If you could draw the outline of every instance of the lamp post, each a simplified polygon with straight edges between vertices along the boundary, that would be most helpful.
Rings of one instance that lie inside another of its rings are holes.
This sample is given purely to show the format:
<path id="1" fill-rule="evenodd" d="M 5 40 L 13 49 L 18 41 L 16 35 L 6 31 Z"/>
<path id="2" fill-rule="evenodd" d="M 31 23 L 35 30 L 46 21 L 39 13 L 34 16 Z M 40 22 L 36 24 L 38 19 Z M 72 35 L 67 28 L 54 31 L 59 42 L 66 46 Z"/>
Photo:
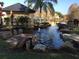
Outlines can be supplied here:
<path id="1" fill-rule="evenodd" d="M 15 24 L 13 24 L 14 16 L 12 9 L 10 12 L 10 23 L 12 28 L 11 29 L 12 35 L 14 35 L 14 30 L 15 30 L 13 25 Z"/>
<path id="2" fill-rule="evenodd" d="M 14 16 L 12 9 L 10 12 L 10 16 L 11 26 L 13 26 L 13 22 Z"/>

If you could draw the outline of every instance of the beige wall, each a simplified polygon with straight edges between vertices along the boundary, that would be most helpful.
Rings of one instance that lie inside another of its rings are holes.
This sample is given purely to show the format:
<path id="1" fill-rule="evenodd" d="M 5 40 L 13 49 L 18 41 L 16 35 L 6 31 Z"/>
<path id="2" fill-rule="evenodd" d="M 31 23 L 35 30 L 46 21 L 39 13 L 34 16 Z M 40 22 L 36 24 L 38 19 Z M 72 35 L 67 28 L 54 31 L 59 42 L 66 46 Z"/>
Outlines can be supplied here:
<path id="1" fill-rule="evenodd" d="M 19 16 L 29 16 L 26 14 L 14 14 L 14 16 L 15 18 Z M 7 14 L 8 17 L 10 17 L 10 14 Z"/>

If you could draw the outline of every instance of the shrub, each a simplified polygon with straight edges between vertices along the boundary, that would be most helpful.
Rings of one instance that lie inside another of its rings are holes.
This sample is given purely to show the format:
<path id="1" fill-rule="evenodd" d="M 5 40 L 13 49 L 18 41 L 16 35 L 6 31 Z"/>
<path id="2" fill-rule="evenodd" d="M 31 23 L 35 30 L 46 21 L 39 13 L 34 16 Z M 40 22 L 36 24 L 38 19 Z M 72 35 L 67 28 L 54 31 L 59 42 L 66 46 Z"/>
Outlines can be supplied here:
<path id="1" fill-rule="evenodd" d="M 22 25 L 24 25 L 28 23 L 28 21 L 29 17 L 25 17 L 27 16 L 23 17 L 25 16 L 21 16 L 17 17 L 17 22 Z"/>
<path id="2" fill-rule="evenodd" d="M 9 26 L 10 24 L 10 18 L 8 17 L 3 19 L 5 19 L 6 26 Z"/>

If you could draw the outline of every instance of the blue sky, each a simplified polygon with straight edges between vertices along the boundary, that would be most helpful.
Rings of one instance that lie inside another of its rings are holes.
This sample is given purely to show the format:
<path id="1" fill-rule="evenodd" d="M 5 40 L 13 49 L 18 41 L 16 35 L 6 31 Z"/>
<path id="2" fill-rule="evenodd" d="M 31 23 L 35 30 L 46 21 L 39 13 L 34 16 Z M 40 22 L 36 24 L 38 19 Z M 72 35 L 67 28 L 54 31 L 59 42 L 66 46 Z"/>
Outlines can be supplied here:
<path id="1" fill-rule="evenodd" d="M 75 3 L 79 4 L 79 0 L 58 0 L 58 3 L 56 4 L 54 4 L 55 11 L 58 11 L 62 13 L 63 14 L 67 14 L 68 12 L 68 10 L 71 4 Z"/>
<path id="2" fill-rule="evenodd" d="M 58 3 L 53 5 L 55 6 L 54 7 L 55 11 L 61 12 L 63 14 L 67 14 L 69 6 L 74 3 L 75 3 L 79 4 L 79 0 L 58 0 Z M 4 7 L 17 3 L 22 3 L 23 5 L 25 0 L 0 0 L 1 1 L 5 2 L 4 3 Z"/>

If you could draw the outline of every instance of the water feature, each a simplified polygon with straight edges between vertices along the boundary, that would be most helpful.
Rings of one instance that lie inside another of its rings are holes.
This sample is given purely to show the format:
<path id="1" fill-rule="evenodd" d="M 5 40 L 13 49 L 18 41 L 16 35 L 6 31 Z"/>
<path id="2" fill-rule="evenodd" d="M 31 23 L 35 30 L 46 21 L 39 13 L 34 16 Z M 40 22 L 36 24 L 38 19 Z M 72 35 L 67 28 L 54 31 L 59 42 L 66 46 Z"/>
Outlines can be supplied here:
<path id="1" fill-rule="evenodd" d="M 41 44 L 46 45 L 44 46 L 51 48 L 49 47 L 53 48 L 58 49 L 62 47 L 64 43 L 63 39 L 60 37 L 61 32 L 59 31 L 58 30 L 58 26 L 56 25 L 54 26 L 50 26 L 46 28 L 41 28 L 43 29 L 38 28 L 40 29 L 36 31 L 35 34 L 37 35 L 38 39 L 37 38 L 38 43 L 36 44 Z"/>

